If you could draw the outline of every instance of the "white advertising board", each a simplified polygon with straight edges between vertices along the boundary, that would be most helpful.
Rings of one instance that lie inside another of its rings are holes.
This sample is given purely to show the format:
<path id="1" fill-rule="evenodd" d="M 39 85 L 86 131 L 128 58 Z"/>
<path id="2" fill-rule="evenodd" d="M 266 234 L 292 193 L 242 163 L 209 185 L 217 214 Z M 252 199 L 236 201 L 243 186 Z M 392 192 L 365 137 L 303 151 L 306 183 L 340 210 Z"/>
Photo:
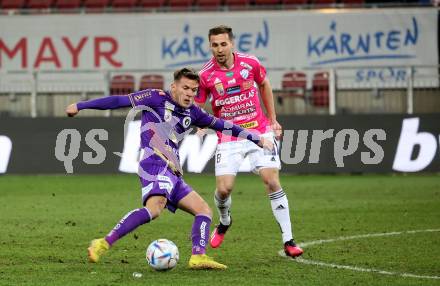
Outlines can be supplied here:
<path id="1" fill-rule="evenodd" d="M 0 69 L 4 71 L 16 70 L 59 70 L 63 71 L 82 70 L 169 70 L 188 65 L 199 69 L 210 57 L 207 35 L 209 28 L 221 24 L 229 25 L 234 29 L 236 50 L 256 55 L 270 72 L 285 69 L 324 69 L 338 67 L 354 67 L 349 73 L 350 82 L 344 82 L 341 86 L 378 84 L 401 86 L 407 75 L 404 68 L 394 69 L 398 66 L 438 65 L 437 28 L 437 9 L 385 9 L 380 10 L 333 10 L 327 13 L 323 10 L 309 11 L 278 11 L 211 13 L 117 14 L 41 15 L 0 16 Z M 438 79 L 437 69 L 425 69 L 419 71 L 420 77 Z M 417 81 L 418 73 L 416 68 L 414 75 Z M 356 69 L 361 66 L 372 68 Z M 273 83 L 277 88 L 280 83 Z"/>

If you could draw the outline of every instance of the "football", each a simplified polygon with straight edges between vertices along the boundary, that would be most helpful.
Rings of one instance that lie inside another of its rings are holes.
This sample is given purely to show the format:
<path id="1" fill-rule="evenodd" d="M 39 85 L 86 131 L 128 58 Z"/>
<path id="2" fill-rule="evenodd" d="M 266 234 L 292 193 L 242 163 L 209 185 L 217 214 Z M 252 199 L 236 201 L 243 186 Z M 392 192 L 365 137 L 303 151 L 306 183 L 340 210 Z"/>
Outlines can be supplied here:
<path id="1" fill-rule="evenodd" d="M 154 241 L 147 247 L 146 254 L 146 258 L 149 264 L 154 270 L 161 271 L 171 270 L 176 266 L 179 259 L 179 254 L 177 246 L 171 241 L 166 239 L 159 239 Z"/>

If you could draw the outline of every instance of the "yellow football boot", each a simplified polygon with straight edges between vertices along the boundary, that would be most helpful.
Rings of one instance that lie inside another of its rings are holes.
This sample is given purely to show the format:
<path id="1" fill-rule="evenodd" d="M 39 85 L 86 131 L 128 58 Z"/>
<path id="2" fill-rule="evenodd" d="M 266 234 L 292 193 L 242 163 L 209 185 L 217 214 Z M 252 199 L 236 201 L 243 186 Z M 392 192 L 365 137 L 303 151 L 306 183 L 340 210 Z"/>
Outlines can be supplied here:
<path id="1" fill-rule="evenodd" d="M 88 249 L 88 255 L 89 261 L 93 263 L 97 263 L 102 255 L 109 250 L 110 247 L 108 243 L 104 238 L 99 238 L 101 239 L 96 239 L 92 240 Z"/>
<path id="2" fill-rule="evenodd" d="M 212 258 L 204 254 L 201 254 L 197 255 L 192 255 L 189 261 L 188 265 L 190 269 L 211 269 L 222 270 L 227 269 L 227 266 L 217 262 Z"/>

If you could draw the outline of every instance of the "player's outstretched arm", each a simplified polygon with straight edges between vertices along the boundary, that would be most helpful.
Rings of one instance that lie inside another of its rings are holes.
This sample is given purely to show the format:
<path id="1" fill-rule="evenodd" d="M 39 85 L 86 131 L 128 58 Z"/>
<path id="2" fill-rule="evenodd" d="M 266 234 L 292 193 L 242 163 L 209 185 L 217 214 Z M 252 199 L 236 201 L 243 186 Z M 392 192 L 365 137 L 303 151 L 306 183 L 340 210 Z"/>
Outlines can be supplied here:
<path id="1" fill-rule="evenodd" d="M 269 140 L 255 133 L 252 133 L 238 125 L 227 122 L 219 118 L 214 118 L 216 119 L 210 127 L 211 128 L 217 131 L 226 132 L 231 133 L 232 136 L 249 140 L 260 147 L 270 151 L 274 150 L 274 144 Z"/>
<path id="2" fill-rule="evenodd" d="M 258 135 L 259 134 L 252 133 L 241 127 L 232 123 L 205 113 L 202 113 L 202 116 L 200 116 L 198 121 L 193 124 L 197 126 L 203 128 L 210 128 L 222 132 L 226 132 L 230 135 L 240 138 L 246 139 L 251 141 L 257 145 L 265 149 L 272 151 L 275 148 L 272 142 Z"/>
<path id="3" fill-rule="evenodd" d="M 95 99 L 71 104 L 66 108 L 66 114 L 70 117 L 77 115 L 80 110 L 87 109 L 92 109 L 103 110 L 114 109 L 131 106 L 131 102 L 128 96 L 106 96 L 99 98 Z"/>
<path id="4" fill-rule="evenodd" d="M 68 105 L 66 109 L 66 112 L 67 116 L 72 117 L 73 117 L 78 114 L 79 111 L 78 110 L 76 103 L 74 103 L 69 105 Z"/>
<path id="5" fill-rule="evenodd" d="M 200 128 L 210 128 L 217 131 L 224 132 L 235 137 L 246 139 L 251 141 L 255 144 L 265 149 L 272 151 L 274 147 L 273 143 L 269 140 L 267 140 L 255 133 L 252 133 L 241 127 L 230 122 L 213 116 L 207 113 L 199 107 L 195 107 L 193 110 L 196 120 L 192 124 Z"/>

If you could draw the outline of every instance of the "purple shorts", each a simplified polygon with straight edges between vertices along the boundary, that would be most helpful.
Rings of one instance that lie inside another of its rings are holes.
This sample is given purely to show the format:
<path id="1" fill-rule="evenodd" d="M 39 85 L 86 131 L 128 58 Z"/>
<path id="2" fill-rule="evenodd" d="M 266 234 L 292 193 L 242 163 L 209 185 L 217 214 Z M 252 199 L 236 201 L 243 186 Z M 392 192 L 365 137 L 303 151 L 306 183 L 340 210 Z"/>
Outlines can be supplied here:
<path id="1" fill-rule="evenodd" d="M 192 191 L 192 188 L 184 182 L 183 178 L 176 175 L 168 169 L 164 169 L 164 165 L 148 164 L 150 165 L 144 165 L 144 169 L 149 174 L 139 177 L 142 187 L 142 204 L 144 205 L 149 197 L 159 195 L 167 198 L 167 202 L 166 206 L 173 214 L 177 208 L 178 202 Z"/>

